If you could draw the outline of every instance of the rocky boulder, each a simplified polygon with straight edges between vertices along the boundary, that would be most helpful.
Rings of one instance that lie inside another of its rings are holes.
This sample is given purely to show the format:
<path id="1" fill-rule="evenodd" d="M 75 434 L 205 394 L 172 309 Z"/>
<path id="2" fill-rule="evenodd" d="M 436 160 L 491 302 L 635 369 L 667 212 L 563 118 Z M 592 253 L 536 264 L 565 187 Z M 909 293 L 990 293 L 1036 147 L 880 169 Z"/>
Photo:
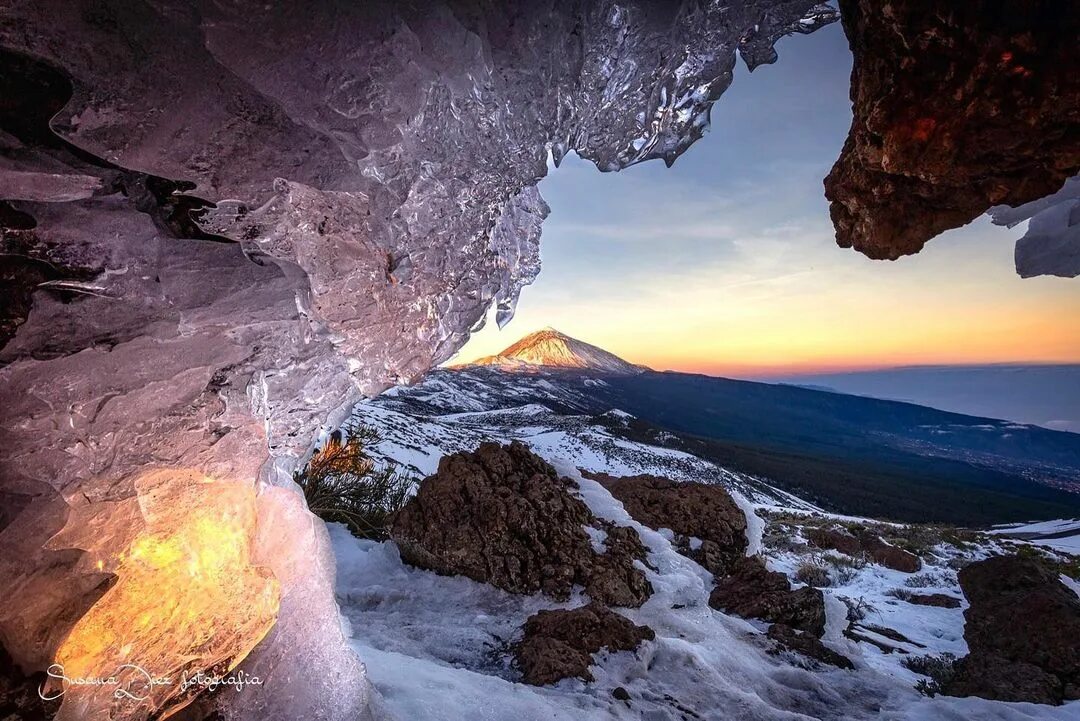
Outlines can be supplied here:
<path id="1" fill-rule="evenodd" d="M 875 258 L 894 258 L 919 251 L 926 242 L 943 231 L 969 223 L 992 206 L 1024 204 L 1055 192 L 1080 169 L 1080 137 L 1074 130 L 1080 116 L 1080 75 L 1075 70 L 1076 39 L 1080 33 L 1080 4 L 1045 0 L 1003 4 L 998 0 L 967 0 L 957 3 L 928 3 L 923 0 L 892 0 L 886 4 L 864 0 L 840 0 L 842 20 L 853 54 L 851 93 L 854 116 L 848 139 L 824 186 L 839 244 Z"/>
<path id="2" fill-rule="evenodd" d="M 980 697 L 1000 700 L 1058 704 L 1065 700 L 1080 699 L 1080 598 L 1062 583 L 1054 572 L 1033 560 L 1010 556 L 997 557 L 971 564 L 960 571 L 958 580 L 971 606 L 965 612 L 965 637 L 971 653 L 958 662 L 956 677 L 944 690 L 951 695 Z"/>
<path id="3" fill-rule="evenodd" d="M 820 548 L 836 550 L 851 556 L 863 556 L 880 565 L 906 573 L 915 573 L 923 567 L 918 556 L 886 542 L 881 537 L 866 529 L 862 529 L 853 533 L 845 529 L 835 528 L 814 528 L 807 533 L 808 540 L 814 545 Z"/>
<path id="4" fill-rule="evenodd" d="M 597 519 L 574 491 L 574 485 L 518 441 L 506 446 L 485 442 L 474 452 L 457 453 L 443 458 L 436 473 L 422 481 L 417 493 L 397 515 L 391 533 L 405 563 L 446 575 L 461 575 L 516 593 L 543 592 L 558 600 L 567 600 L 575 584 L 583 586 L 592 599 L 612 605 L 638 607 L 652 594 L 652 587 L 637 563 L 645 559 L 645 549 L 633 529 L 615 526 Z M 600 553 L 593 543 L 604 546 Z"/>
<path id="5" fill-rule="evenodd" d="M 640 626 L 600 604 L 593 602 L 588 605 L 569 610 L 540 611 L 525 622 L 523 639 L 514 649 L 515 659 L 526 683 L 537 685 L 551 684 L 565 678 L 576 677 L 586 681 L 594 680 L 589 668 L 593 660 L 592 655 L 603 649 L 613 651 L 634 650 L 642 641 L 655 639 L 654 631 L 646 626 Z"/>
<path id="6" fill-rule="evenodd" d="M 756 618 L 776 624 L 784 624 L 792 628 L 820 637 L 824 632 L 826 619 L 823 594 L 820 590 L 807 587 L 794 590 L 784 574 L 768 570 L 761 558 L 756 556 L 739 559 L 734 566 L 731 574 L 718 580 L 708 600 L 709 605 L 715 609 L 745 617 Z"/>
<path id="7" fill-rule="evenodd" d="M 902 598 L 909 603 L 917 605 L 945 608 L 959 608 L 961 605 L 961 600 L 951 595 L 940 593 L 911 593 Z"/>
<path id="8" fill-rule="evenodd" d="M 722 486 L 695 482 L 678 482 L 652 475 L 641 475 L 626 477 L 615 477 L 605 474 L 589 475 L 605 486 L 635 520 L 654 529 L 669 528 L 676 534 L 676 548 L 716 575 L 726 574 L 736 560 L 744 556 L 748 544 L 746 536 L 747 521 L 744 513 Z"/>

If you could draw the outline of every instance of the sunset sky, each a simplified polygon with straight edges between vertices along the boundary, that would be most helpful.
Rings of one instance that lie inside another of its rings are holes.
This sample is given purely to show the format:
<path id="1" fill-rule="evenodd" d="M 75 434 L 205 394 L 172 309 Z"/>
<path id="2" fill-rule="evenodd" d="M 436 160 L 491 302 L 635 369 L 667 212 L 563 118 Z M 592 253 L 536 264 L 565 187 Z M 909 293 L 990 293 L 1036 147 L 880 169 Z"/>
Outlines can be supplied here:
<path id="1" fill-rule="evenodd" d="M 539 186 L 553 210 L 544 227 L 541 248 L 543 269 L 536 283 L 523 291 L 516 318 L 500 332 L 492 319 L 453 361 L 460 362 L 497 352 L 527 333 L 548 325 L 650 367 L 749 377 L 907 365 L 1080 360 L 1080 281 L 1056 278 L 1019 279 L 1012 265 L 1013 242 L 1024 230 L 995 227 L 985 218 L 934 239 L 921 254 L 894 262 L 875 261 L 836 246 L 821 182 L 839 153 L 850 122 L 848 83 L 850 56 L 840 25 L 780 42 L 780 61 L 749 74 L 741 64 L 733 85 L 712 110 L 712 131 L 669 169 L 654 161 L 617 173 L 603 173 L 571 156 Z"/>

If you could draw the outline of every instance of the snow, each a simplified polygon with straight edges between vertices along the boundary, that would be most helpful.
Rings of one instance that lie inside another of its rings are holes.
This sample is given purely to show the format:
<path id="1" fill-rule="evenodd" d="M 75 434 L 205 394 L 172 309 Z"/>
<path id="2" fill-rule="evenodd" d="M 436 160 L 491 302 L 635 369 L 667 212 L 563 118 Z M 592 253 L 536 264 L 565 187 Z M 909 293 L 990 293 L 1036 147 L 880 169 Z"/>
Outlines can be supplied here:
<path id="1" fill-rule="evenodd" d="M 922 573 L 913 576 L 870 564 L 824 590 L 827 621 L 823 643 L 854 660 L 855 672 L 817 666 L 793 652 L 770 653 L 774 644 L 763 636 L 768 624 L 722 614 L 707 606 L 713 575 L 673 548 L 674 533 L 638 525 L 601 484 L 583 477 L 582 470 L 627 475 L 645 473 L 724 484 L 747 517 L 748 553 L 764 553 L 768 567 L 792 575 L 807 555 L 765 546 L 765 510 L 859 522 L 865 519 L 824 512 L 793 495 L 673 448 L 631 441 L 613 434 L 609 423 L 621 414 L 616 408 L 575 414 L 564 409 L 582 407 L 571 389 L 537 374 L 510 374 L 487 370 L 435 371 L 423 384 L 357 406 L 352 422 L 370 425 L 383 435 L 375 455 L 380 462 L 401 464 L 421 475 L 431 474 L 444 454 L 475 448 L 480 442 L 521 440 L 579 486 L 579 495 L 596 517 L 635 528 L 648 552 L 645 570 L 655 592 L 640 609 L 618 609 L 629 619 L 652 628 L 658 636 L 635 651 L 599 655 L 593 668 L 594 683 L 569 680 L 542 689 L 520 684 L 509 651 L 525 619 L 540 609 L 578 606 L 588 601 L 579 588 L 565 604 L 540 596 L 517 596 L 461 577 L 444 577 L 403 565 L 393 544 L 356 540 L 341 526 L 331 525 L 331 537 L 338 560 L 337 596 L 356 650 L 390 710 L 403 720 L 502 721 L 622 719 L 679 720 L 887 719 L 893 721 L 1062 721 L 1078 717 L 1080 701 L 1059 708 L 918 695 L 913 686 L 921 677 L 901 665 L 904 656 L 845 638 L 847 599 L 866 603 L 868 611 L 857 632 L 909 650 L 910 655 L 966 654 L 963 610 L 911 605 L 890 595 L 894 589 L 962 596 L 950 561 L 961 551 L 940 545 Z M 1080 519 L 995 528 L 998 534 L 1064 537 L 1029 542 L 1067 544 L 1080 537 Z M 902 633 L 912 644 L 889 641 L 864 626 L 886 627 Z M 586 528 L 594 547 L 601 550 L 604 532 Z M 630 692 L 629 705 L 610 696 L 617 686 Z M 992 540 L 975 551 L 976 558 L 1000 549 Z"/>
<path id="2" fill-rule="evenodd" d="M 1032 544 L 1042 546 L 1057 552 L 1080 555 L 1080 519 L 1059 519 L 1057 520 L 997 526 L 990 533 L 1024 540 Z"/>
<path id="3" fill-rule="evenodd" d="M 975 718 L 1002 721 L 1063 721 L 1074 718 L 1080 704 L 1053 707 L 940 697 L 924 698 L 911 688 L 919 677 L 900 666 L 897 654 L 886 655 L 866 644 L 855 644 L 842 636 L 846 611 L 841 594 L 869 596 L 877 605 L 872 621 L 898 630 L 929 648 L 915 653 L 964 653 L 961 610 L 909 606 L 883 595 L 910 575 L 870 566 L 848 585 L 828 589 L 825 643 L 854 660 L 856 671 L 811 666 L 807 660 L 789 652 L 770 655 L 763 624 L 718 613 L 707 605 L 712 575 L 676 551 L 664 535 L 635 523 L 601 484 L 580 477 L 565 463 L 558 470 L 578 480 L 581 497 L 598 517 L 636 528 L 649 552 L 647 572 L 655 593 L 641 608 L 619 610 L 636 623 L 650 625 L 657 637 L 634 652 L 598 654 L 592 684 L 572 679 L 539 689 L 518 682 L 508 651 L 525 619 L 540 609 L 574 607 L 587 601 L 579 590 L 569 602 L 559 603 L 541 596 L 514 595 L 461 577 L 445 577 L 403 565 L 393 544 L 356 540 L 341 525 L 331 524 L 330 533 L 338 560 L 337 597 L 350 626 L 353 647 L 368 666 L 369 677 L 397 718 L 454 721 L 649 719 L 672 721 L 693 718 L 715 720 L 902 719 L 906 721 L 956 721 Z M 630 706 L 611 697 L 611 691 L 620 685 L 631 694 Z M 784 566 L 782 555 L 773 565 Z"/>
<path id="4" fill-rule="evenodd" d="M 1075 531 L 1080 534 L 1080 519 L 1058 519 L 1047 521 L 998 525 L 988 532 L 993 533 L 1007 533 L 1012 536 L 1021 533 L 1044 534 L 1059 533 L 1067 531 Z"/>

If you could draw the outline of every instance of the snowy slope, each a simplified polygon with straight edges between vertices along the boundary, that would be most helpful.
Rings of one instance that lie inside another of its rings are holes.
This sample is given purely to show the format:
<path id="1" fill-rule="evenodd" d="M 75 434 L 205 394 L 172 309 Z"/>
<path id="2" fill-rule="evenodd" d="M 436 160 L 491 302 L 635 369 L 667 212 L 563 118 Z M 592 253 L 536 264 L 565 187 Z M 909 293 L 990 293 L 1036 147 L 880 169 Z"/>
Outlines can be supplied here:
<path id="1" fill-rule="evenodd" d="M 1073 554 L 1080 555 L 1080 519 L 1062 519 L 1057 520 L 1037 522 L 1026 524 L 1015 524 L 997 527 L 990 532 L 995 534 L 1012 538 L 1025 540 L 1029 543 Z"/>
<path id="2" fill-rule="evenodd" d="M 536 453 L 553 462 L 567 463 L 580 470 L 622 475 L 655 474 L 673 478 L 723 484 L 760 504 L 816 510 L 820 509 L 753 476 L 731 471 L 686 452 L 662 445 L 663 436 L 656 445 L 628 440 L 621 432 L 632 417 L 618 409 L 598 410 L 593 400 L 576 392 L 572 386 L 559 385 L 538 374 L 510 374 L 480 368 L 434 372 L 420 385 L 397 389 L 357 406 L 344 429 L 363 424 L 377 430 L 383 440 L 371 453 L 378 460 L 399 465 L 422 477 L 434 472 L 442 455 L 476 448 L 483 440 L 526 442 Z"/>
<path id="3" fill-rule="evenodd" d="M 756 478 L 728 470 L 666 444 L 630 440 L 623 431 L 633 418 L 619 409 L 600 409 L 570 385 L 554 383 L 543 375 L 472 369 L 434 372 L 417 387 L 400 388 L 358 406 L 346 427 L 362 424 L 377 428 L 384 440 L 373 451 L 378 461 L 405 466 L 419 477 L 433 472 L 443 454 L 472 449 L 485 440 L 522 440 L 578 484 L 581 497 L 597 516 L 636 528 L 649 551 L 647 575 L 656 592 L 641 608 L 619 611 L 657 634 L 636 652 L 602 653 L 593 668 L 594 683 L 566 680 L 548 688 L 522 685 L 507 653 L 525 619 L 540 609 L 578 606 L 586 601 L 581 594 L 562 604 L 541 596 L 518 596 L 460 577 L 444 577 L 403 565 L 393 544 L 356 540 L 341 526 L 330 527 L 338 564 L 337 594 L 355 647 L 390 709 L 402 719 L 453 721 L 649 719 L 657 721 L 840 719 L 1062 721 L 1080 716 L 1080 702 L 1054 707 L 921 695 L 913 688 L 920 677 L 902 665 L 909 656 L 965 653 L 963 610 L 914 606 L 894 596 L 895 592 L 945 593 L 962 599 L 954 568 L 962 561 L 977 559 L 1022 541 L 986 536 L 966 549 L 940 544 L 924 555 L 924 571 L 912 576 L 871 564 L 838 578 L 824 590 L 829 615 L 825 643 L 855 661 L 854 672 L 819 666 L 789 651 L 776 654 L 764 634 L 765 624 L 719 613 L 706 604 L 714 580 L 706 570 L 674 550 L 671 535 L 638 525 L 600 484 L 581 477 L 581 470 L 623 475 L 646 473 L 725 484 L 748 514 L 751 550 L 762 549 L 771 568 L 792 575 L 809 557 L 798 532 L 779 536 L 780 519 L 861 520 L 829 514 Z M 866 614 L 859 633 L 902 649 L 892 653 L 842 636 L 849 602 L 859 604 Z M 897 644 L 866 627 L 887 627 L 909 640 Z M 1073 526 L 1038 527 L 1011 532 L 1057 532 Z M 629 703 L 611 696 L 618 686 L 630 693 Z"/>

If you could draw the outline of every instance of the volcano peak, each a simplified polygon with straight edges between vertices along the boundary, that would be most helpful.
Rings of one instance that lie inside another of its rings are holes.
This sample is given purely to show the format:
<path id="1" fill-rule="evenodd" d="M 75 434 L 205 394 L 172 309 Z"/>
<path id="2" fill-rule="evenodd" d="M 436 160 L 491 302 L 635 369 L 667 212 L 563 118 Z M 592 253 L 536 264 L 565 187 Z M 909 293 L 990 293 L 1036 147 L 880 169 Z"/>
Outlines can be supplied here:
<path id="1" fill-rule="evenodd" d="M 638 373 L 645 370 L 644 366 L 635 365 L 599 347 L 571 337 L 549 326 L 527 335 L 496 355 L 481 358 L 467 365 L 474 366 L 494 366 L 506 370 L 531 370 L 537 368 L 556 368 L 590 370 L 612 373 Z"/>

